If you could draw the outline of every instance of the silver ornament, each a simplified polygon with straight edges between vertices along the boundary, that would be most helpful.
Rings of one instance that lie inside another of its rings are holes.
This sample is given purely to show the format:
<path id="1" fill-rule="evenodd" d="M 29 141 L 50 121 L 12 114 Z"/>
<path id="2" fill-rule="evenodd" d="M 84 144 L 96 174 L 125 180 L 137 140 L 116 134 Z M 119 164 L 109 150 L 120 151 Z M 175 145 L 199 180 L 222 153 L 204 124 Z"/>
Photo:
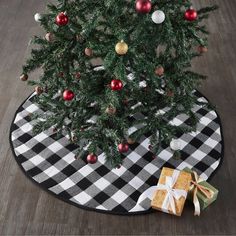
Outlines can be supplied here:
<path id="1" fill-rule="evenodd" d="M 172 139 L 171 143 L 170 144 L 170 148 L 174 151 L 178 151 L 182 148 L 182 144 L 180 140 L 176 139 Z"/>
<path id="2" fill-rule="evenodd" d="M 36 22 L 40 22 L 41 21 L 43 17 L 40 13 L 36 13 L 34 16 L 34 18 Z"/>
<path id="3" fill-rule="evenodd" d="M 157 11 L 153 12 L 152 17 L 152 21 L 157 24 L 159 24 L 163 23 L 165 19 L 165 15 L 163 11 L 159 10 L 155 10 Z"/>

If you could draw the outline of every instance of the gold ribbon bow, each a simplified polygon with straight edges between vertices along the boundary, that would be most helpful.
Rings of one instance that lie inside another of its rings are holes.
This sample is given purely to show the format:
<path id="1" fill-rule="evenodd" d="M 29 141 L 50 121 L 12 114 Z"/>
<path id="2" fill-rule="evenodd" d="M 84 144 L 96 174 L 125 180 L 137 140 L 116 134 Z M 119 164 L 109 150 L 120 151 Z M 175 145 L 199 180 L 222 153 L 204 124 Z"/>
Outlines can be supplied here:
<path id="1" fill-rule="evenodd" d="M 190 191 L 194 190 L 193 191 L 193 201 L 195 209 L 194 215 L 196 216 L 200 216 L 200 204 L 199 200 L 197 196 L 197 192 L 199 191 L 205 196 L 209 199 L 213 198 L 214 192 L 209 188 L 201 185 L 199 184 L 205 180 L 201 179 L 195 171 L 193 171 L 193 180 L 191 182 Z"/>

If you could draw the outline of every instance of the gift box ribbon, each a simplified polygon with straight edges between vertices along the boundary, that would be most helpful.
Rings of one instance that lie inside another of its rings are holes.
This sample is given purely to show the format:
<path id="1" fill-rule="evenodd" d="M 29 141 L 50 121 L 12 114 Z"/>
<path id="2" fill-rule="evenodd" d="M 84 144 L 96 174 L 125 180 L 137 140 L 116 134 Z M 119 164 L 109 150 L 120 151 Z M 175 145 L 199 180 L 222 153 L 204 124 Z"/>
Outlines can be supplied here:
<path id="1" fill-rule="evenodd" d="M 140 205 L 142 201 L 143 201 L 147 198 L 149 198 L 151 201 L 154 196 L 155 191 L 160 190 L 165 190 L 167 193 L 163 202 L 162 207 L 162 211 L 168 213 L 169 206 L 175 215 L 176 213 L 176 208 L 174 199 L 179 200 L 182 196 L 186 198 L 187 196 L 187 191 L 180 189 L 175 189 L 173 188 L 177 181 L 180 173 L 180 171 L 176 170 L 174 170 L 173 174 L 170 178 L 170 176 L 166 176 L 166 179 L 165 184 L 158 184 L 157 186 L 153 186 L 149 188 L 144 192 L 141 194 L 138 200 L 136 206 L 130 211 L 138 211 L 143 208 Z"/>
<path id="2" fill-rule="evenodd" d="M 194 215 L 196 216 L 200 216 L 200 204 L 199 200 L 197 196 L 198 191 L 200 191 L 203 195 L 209 199 L 211 199 L 213 197 L 214 193 L 211 189 L 202 185 L 199 184 L 202 182 L 204 182 L 204 180 L 200 178 L 196 172 L 194 170 L 192 173 L 193 180 L 191 182 L 190 191 L 193 191 L 193 201 L 195 209 Z"/>

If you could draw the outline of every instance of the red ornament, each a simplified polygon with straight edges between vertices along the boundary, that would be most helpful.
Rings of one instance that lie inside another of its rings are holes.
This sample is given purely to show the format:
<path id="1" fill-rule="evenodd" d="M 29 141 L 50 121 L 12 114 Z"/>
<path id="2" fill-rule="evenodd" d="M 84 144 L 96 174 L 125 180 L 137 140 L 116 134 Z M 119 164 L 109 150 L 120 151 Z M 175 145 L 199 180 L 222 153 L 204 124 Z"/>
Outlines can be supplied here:
<path id="1" fill-rule="evenodd" d="M 110 86 L 113 91 L 121 90 L 123 88 L 123 84 L 121 80 L 117 79 L 113 79 L 115 80 L 112 80 Z"/>
<path id="2" fill-rule="evenodd" d="M 64 77 L 64 73 L 63 72 L 59 72 L 58 75 L 59 77 L 63 78 Z"/>
<path id="3" fill-rule="evenodd" d="M 129 148 L 129 147 L 128 143 L 122 143 L 118 145 L 118 149 L 120 153 L 124 153 L 128 152 Z"/>
<path id="4" fill-rule="evenodd" d="M 139 13 L 145 14 L 150 12 L 152 7 L 151 1 L 149 0 L 137 0 L 136 3 L 136 11 Z"/>
<path id="5" fill-rule="evenodd" d="M 80 71 L 79 73 L 78 71 L 75 75 L 76 79 L 80 79 L 81 77 Z"/>
<path id="6" fill-rule="evenodd" d="M 184 16 L 187 21 L 195 21 L 197 19 L 198 15 L 196 10 L 191 8 L 186 11 Z"/>
<path id="7" fill-rule="evenodd" d="M 73 99 L 75 95 L 73 92 L 74 91 L 69 90 L 65 90 L 63 93 L 63 98 L 65 101 L 69 101 L 73 100 Z"/>
<path id="8" fill-rule="evenodd" d="M 58 14 L 56 18 L 56 24 L 60 26 L 64 26 L 68 24 L 69 20 L 68 16 L 64 13 L 62 12 Z"/>
<path id="9" fill-rule="evenodd" d="M 87 157 L 87 162 L 90 164 L 95 164 L 96 163 L 98 159 L 96 155 L 92 153 L 93 154 L 89 154 Z"/>
<path id="10" fill-rule="evenodd" d="M 208 48 L 205 46 L 199 46 L 198 49 L 199 53 L 204 53 L 208 52 Z"/>

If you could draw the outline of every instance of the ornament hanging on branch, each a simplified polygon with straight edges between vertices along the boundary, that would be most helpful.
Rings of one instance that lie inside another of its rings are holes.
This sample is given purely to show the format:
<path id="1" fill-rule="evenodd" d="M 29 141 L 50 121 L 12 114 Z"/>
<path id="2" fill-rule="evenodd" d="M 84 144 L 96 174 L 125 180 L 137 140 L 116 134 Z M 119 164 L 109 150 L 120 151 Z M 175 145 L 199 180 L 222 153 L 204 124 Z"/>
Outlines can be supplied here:
<path id="1" fill-rule="evenodd" d="M 110 106 L 105 110 L 106 114 L 111 115 L 115 115 L 117 110 L 115 107 Z"/>
<path id="2" fill-rule="evenodd" d="M 174 96 L 174 92 L 171 90 L 167 90 L 166 95 L 171 98 L 175 97 Z"/>
<path id="3" fill-rule="evenodd" d="M 96 155 L 92 153 L 93 154 L 89 154 L 87 157 L 87 162 L 90 164 L 95 164 L 96 163 L 98 159 Z"/>
<path id="4" fill-rule="evenodd" d="M 75 95 L 73 92 L 74 91 L 69 90 L 65 90 L 63 93 L 63 99 L 66 101 L 70 101 L 74 99 Z"/>
<path id="5" fill-rule="evenodd" d="M 177 160 L 179 160 L 181 158 L 181 154 L 180 151 L 182 148 L 182 144 L 180 140 L 176 139 L 172 139 L 172 141 L 170 143 L 170 147 L 173 152 L 173 158 Z"/>
<path id="6" fill-rule="evenodd" d="M 122 41 L 116 44 L 115 49 L 116 53 L 120 55 L 125 55 L 128 51 L 128 46 L 122 39 Z"/>
<path id="7" fill-rule="evenodd" d="M 158 66 L 155 70 L 155 74 L 158 76 L 163 76 L 164 74 L 164 68 L 162 66 Z"/>
<path id="8" fill-rule="evenodd" d="M 75 75 L 76 79 L 78 79 L 78 81 L 81 77 L 81 73 L 79 72 L 78 71 Z"/>
<path id="9" fill-rule="evenodd" d="M 115 80 L 112 80 L 110 86 L 113 91 L 117 91 L 122 89 L 123 88 L 123 84 L 121 80 L 117 79 L 113 79 Z"/>
<path id="10" fill-rule="evenodd" d="M 208 52 L 208 48 L 205 46 L 199 46 L 198 49 L 199 53 L 204 53 Z"/>
<path id="11" fill-rule="evenodd" d="M 177 151 L 181 150 L 182 146 L 182 144 L 180 140 L 176 139 L 172 139 L 170 143 L 170 147 L 173 151 Z"/>
<path id="12" fill-rule="evenodd" d="M 28 79 L 28 75 L 26 74 L 22 74 L 20 77 L 21 81 L 27 81 Z"/>
<path id="13" fill-rule="evenodd" d="M 163 11 L 159 10 L 157 10 L 153 12 L 152 17 L 152 21 L 157 24 L 159 24 L 163 23 L 165 19 L 165 15 Z"/>
<path id="14" fill-rule="evenodd" d="M 131 145 L 135 143 L 135 140 L 134 140 L 130 138 L 128 138 L 127 141 L 127 143 Z"/>
<path id="15" fill-rule="evenodd" d="M 61 79 L 62 78 L 64 77 L 64 73 L 63 72 L 59 72 L 58 75 Z"/>
<path id="16" fill-rule="evenodd" d="M 43 89 L 39 86 L 36 86 L 35 89 L 36 94 L 39 95 L 43 93 Z"/>
<path id="17" fill-rule="evenodd" d="M 89 57 L 91 57 L 93 54 L 93 52 L 91 48 L 85 48 L 85 55 Z"/>
<path id="18" fill-rule="evenodd" d="M 41 13 L 36 13 L 34 16 L 35 21 L 39 23 L 40 23 L 43 18 L 43 15 L 39 14 Z"/>
<path id="19" fill-rule="evenodd" d="M 56 24 L 59 26 L 64 26 L 68 24 L 69 20 L 68 16 L 63 12 L 59 13 L 56 17 Z"/>
<path id="20" fill-rule="evenodd" d="M 54 41 L 54 37 L 55 38 L 53 33 L 49 33 L 51 32 L 47 33 L 45 36 L 45 39 L 49 42 L 50 42 Z"/>
<path id="21" fill-rule="evenodd" d="M 122 143 L 118 145 L 118 150 L 120 153 L 124 153 L 128 152 L 129 148 L 129 147 L 128 143 Z"/>
<path id="22" fill-rule="evenodd" d="M 152 5 L 150 0 L 136 0 L 136 11 L 139 13 L 146 14 L 150 12 L 152 8 Z"/>
<path id="23" fill-rule="evenodd" d="M 188 8 L 190 9 L 186 10 L 185 15 L 184 13 L 185 20 L 189 21 L 193 21 L 197 20 L 198 15 L 196 10 L 192 8 Z"/>

